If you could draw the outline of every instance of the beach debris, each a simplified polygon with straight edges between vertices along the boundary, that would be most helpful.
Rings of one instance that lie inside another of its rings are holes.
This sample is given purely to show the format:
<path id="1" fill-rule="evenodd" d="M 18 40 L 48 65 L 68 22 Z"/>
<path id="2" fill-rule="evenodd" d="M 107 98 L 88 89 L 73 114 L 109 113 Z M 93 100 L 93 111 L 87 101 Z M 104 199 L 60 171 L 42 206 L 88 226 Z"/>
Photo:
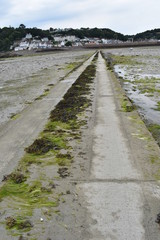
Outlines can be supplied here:
<path id="1" fill-rule="evenodd" d="M 59 168 L 58 173 L 60 176 L 60 177 L 64 178 L 68 176 L 69 176 L 68 168 L 66 167 L 62 168 Z"/>

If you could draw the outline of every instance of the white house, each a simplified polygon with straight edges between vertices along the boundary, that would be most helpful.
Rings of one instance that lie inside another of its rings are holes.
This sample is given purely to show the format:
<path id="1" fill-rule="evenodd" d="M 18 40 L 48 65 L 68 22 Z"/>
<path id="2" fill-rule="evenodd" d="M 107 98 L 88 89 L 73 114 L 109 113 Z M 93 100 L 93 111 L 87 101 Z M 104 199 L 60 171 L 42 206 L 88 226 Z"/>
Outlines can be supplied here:
<path id="1" fill-rule="evenodd" d="M 83 46 L 81 42 L 75 42 L 71 45 L 74 47 L 78 47 Z"/>
<path id="2" fill-rule="evenodd" d="M 42 49 L 52 48 L 53 45 L 49 42 L 40 42 L 38 47 Z"/>
<path id="3" fill-rule="evenodd" d="M 61 47 L 64 47 L 65 46 L 65 42 L 63 40 L 60 44 Z"/>
<path id="4" fill-rule="evenodd" d="M 102 43 L 104 44 L 108 44 L 108 40 L 106 39 L 102 39 Z"/>
<path id="5" fill-rule="evenodd" d="M 19 47 L 15 47 L 14 50 L 15 51 L 20 51 L 25 50 L 23 48 L 18 46 Z"/>
<path id="6" fill-rule="evenodd" d="M 46 37 L 41 39 L 43 43 L 44 42 L 48 42 L 50 40 Z"/>
<path id="7" fill-rule="evenodd" d="M 28 33 L 27 35 L 26 33 L 25 39 L 29 39 L 28 40 L 32 39 L 32 34 Z"/>
<path id="8" fill-rule="evenodd" d="M 85 43 L 86 43 L 90 41 L 89 38 L 86 37 L 82 39 L 81 38 L 80 42 Z"/>
<path id="9" fill-rule="evenodd" d="M 20 43 L 19 46 L 20 47 L 24 49 L 24 50 L 28 48 L 29 46 L 29 42 L 25 41 L 24 41 Z"/>
<path id="10" fill-rule="evenodd" d="M 54 36 L 54 40 L 57 42 L 68 41 L 74 42 L 78 39 L 73 35 L 67 36 L 56 35 L 58 36 Z"/>
<path id="11" fill-rule="evenodd" d="M 69 36 L 67 36 L 64 38 L 68 40 L 66 41 L 69 41 L 74 42 L 78 39 L 73 35 Z"/>
<path id="12" fill-rule="evenodd" d="M 39 48 L 40 40 L 34 40 L 30 43 L 29 48 L 29 50 L 36 49 L 38 49 Z"/>

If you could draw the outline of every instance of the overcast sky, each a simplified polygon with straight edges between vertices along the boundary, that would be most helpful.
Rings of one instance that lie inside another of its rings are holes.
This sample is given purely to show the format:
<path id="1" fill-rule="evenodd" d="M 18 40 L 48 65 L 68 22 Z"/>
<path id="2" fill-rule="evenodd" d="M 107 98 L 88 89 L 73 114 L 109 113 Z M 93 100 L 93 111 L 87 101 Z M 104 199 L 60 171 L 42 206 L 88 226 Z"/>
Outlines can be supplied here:
<path id="1" fill-rule="evenodd" d="M 91 27 L 109 28 L 115 31 L 125 34 L 133 34 L 147 30 L 150 30 L 156 28 L 160 28 L 160 0 L 90 0 L 0 0 L 0 27 L 9 26 L 18 27 L 22 23 L 26 25 L 26 27 L 39 27 L 45 29 L 49 29 L 50 27 L 57 28 L 63 28 L 70 27 L 74 28 L 87 27 L 93 28 Z"/>

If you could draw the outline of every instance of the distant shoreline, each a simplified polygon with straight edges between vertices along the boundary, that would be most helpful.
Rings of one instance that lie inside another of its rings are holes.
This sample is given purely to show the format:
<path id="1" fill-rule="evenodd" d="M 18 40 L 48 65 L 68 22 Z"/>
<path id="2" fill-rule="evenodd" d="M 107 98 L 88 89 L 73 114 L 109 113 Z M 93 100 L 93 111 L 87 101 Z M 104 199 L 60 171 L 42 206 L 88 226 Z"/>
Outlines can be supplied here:
<path id="1" fill-rule="evenodd" d="M 122 43 L 106 44 L 98 44 L 100 45 L 94 44 L 86 44 L 85 46 L 79 47 L 59 48 L 46 49 L 38 50 L 33 50 L 29 51 L 29 50 L 18 51 L 16 52 L 12 51 L 0 52 L 0 59 L 5 58 L 16 57 L 27 56 L 43 53 L 50 53 L 60 51 L 60 52 L 64 51 L 68 51 L 92 49 L 99 49 L 122 48 L 126 48 L 131 47 L 129 48 L 135 47 L 139 47 L 160 46 L 160 42 L 150 42 L 144 41 L 142 42 L 135 42 L 125 43 L 127 42 Z"/>
<path id="2" fill-rule="evenodd" d="M 145 41 L 141 42 L 128 42 L 120 43 L 108 44 L 94 45 L 90 45 L 82 47 L 84 48 L 107 48 L 105 49 L 110 48 L 121 48 L 136 47 L 140 47 L 155 46 L 160 46 L 160 42 L 150 42 Z"/>

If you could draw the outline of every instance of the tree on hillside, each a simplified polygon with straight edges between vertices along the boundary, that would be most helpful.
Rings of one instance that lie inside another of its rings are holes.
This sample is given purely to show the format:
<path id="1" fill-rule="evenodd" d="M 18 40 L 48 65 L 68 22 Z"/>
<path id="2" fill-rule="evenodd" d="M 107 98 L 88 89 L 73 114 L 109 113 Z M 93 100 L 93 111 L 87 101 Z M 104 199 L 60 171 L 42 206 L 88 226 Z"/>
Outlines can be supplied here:
<path id="1" fill-rule="evenodd" d="M 66 46 L 68 47 L 73 45 L 72 44 L 70 41 L 67 41 L 65 45 Z"/>
<path id="2" fill-rule="evenodd" d="M 19 27 L 21 29 L 25 29 L 27 27 L 23 24 L 20 24 Z"/>
<path id="3" fill-rule="evenodd" d="M 53 32 L 54 30 L 51 26 L 49 30 L 51 32 Z"/>

